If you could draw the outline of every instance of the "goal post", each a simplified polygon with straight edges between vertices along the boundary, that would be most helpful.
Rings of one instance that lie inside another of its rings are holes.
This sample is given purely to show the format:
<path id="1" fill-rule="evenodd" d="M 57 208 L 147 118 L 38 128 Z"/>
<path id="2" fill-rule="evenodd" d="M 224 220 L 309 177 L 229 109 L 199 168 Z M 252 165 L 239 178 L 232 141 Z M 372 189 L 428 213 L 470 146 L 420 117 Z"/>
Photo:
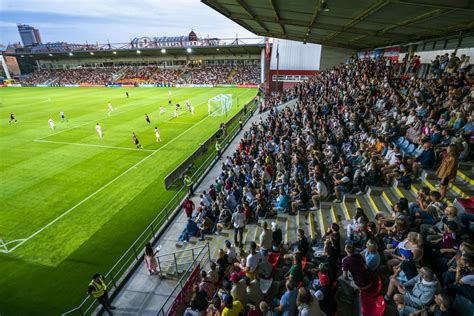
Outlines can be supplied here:
<path id="1" fill-rule="evenodd" d="M 232 103 L 233 99 L 232 94 L 220 94 L 208 100 L 208 115 L 211 116 L 226 116 L 229 111 L 232 107 Z"/>

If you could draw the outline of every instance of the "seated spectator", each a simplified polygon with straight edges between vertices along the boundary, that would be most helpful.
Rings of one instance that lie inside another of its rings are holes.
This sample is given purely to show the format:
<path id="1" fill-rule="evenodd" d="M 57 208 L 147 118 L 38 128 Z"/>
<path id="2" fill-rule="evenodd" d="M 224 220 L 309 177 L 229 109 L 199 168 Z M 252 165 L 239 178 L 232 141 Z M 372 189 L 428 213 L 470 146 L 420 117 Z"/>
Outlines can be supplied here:
<path id="1" fill-rule="evenodd" d="M 232 283 L 232 288 L 231 293 L 232 297 L 235 301 L 239 301 L 244 307 L 247 303 L 248 298 L 247 297 L 247 287 L 246 282 L 243 278 L 241 279 L 237 273 L 233 272 L 230 277 L 229 279 Z"/>
<path id="2" fill-rule="evenodd" d="M 247 291 L 248 303 L 254 305 L 256 305 L 264 299 L 264 296 L 260 288 L 260 283 L 258 279 L 252 280 L 246 277 L 242 278 L 245 280 L 247 287 Z"/>
<path id="3" fill-rule="evenodd" d="M 244 310 L 244 306 L 238 299 L 234 299 L 233 296 L 226 296 L 224 300 L 224 308 L 222 311 L 221 316 L 239 316 L 242 311 Z"/>
<path id="4" fill-rule="evenodd" d="M 366 249 L 362 252 L 368 271 L 373 273 L 376 272 L 380 264 L 381 258 L 380 260 L 380 255 L 378 252 L 378 248 L 376 243 L 372 240 L 368 240 L 366 244 Z"/>
<path id="5" fill-rule="evenodd" d="M 186 243 L 188 242 L 190 237 L 196 236 L 199 230 L 199 228 L 196 223 L 190 218 L 189 218 L 185 228 L 179 237 L 178 240 L 183 242 Z"/>
<path id="6" fill-rule="evenodd" d="M 201 272 L 201 281 L 199 284 L 199 290 L 205 292 L 207 295 L 207 300 L 211 300 L 213 297 L 216 290 L 216 287 L 214 283 L 208 278 L 207 273 L 207 272 L 203 270 Z"/>
<path id="7" fill-rule="evenodd" d="M 434 299 L 435 294 L 439 292 L 440 288 L 440 285 L 432 270 L 426 267 L 422 267 L 419 271 L 419 275 L 404 283 L 404 285 L 399 285 L 398 290 L 401 294 L 395 294 L 394 300 L 397 305 L 397 308 L 400 314 L 407 315 L 420 309 L 426 308 L 430 306 Z"/>

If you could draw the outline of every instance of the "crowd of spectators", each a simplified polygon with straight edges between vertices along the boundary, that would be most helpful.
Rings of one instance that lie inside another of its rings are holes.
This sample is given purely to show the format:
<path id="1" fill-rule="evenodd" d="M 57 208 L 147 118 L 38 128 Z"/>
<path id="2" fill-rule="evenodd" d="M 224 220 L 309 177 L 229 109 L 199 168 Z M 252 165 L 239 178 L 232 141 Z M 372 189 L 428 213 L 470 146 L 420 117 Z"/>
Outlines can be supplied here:
<path id="1" fill-rule="evenodd" d="M 75 84 L 95 84 L 100 85 L 108 83 L 112 80 L 112 75 L 118 70 L 115 68 L 80 68 L 76 69 L 60 69 L 40 70 L 35 72 L 31 75 L 22 80 L 22 83 L 27 84 L 52 84 L 56 85 Z"/>
<path id="2" fill-rule="evenodd" d="M 240 66 L 236 67 L 236 71 L 233 77 L 232 78 L 232 82 L 236 84 L 249 85 L 255 85 L 259 83 L 260 81 L 260 68 L 259 66 L 251 65 L 246 65 L 244 66 Z"/>
<path id="3" fill-rule="evenodd" d="M 205 66 L 189 68 L 188 71 L 190 74 L 188 81 L 188 83 L 195 84 L 229 84 L 228 78 L 232 67 L 227 65 L 216 65 L 214 66 L 208 65 Z"/>
<path id="4" fill-rule="evenodd" d="M 54 75 L 56 78 L 54 82 L 61 85 L 68 84 L 93 84 L 100 85 L 108 83 L 112 81 L 112 75 L 118 70 L 115 68 L 78 68 L 80 69 L 58 70 Z"/>
<path id="5" fill-rule="evenodd" d="M 128 66 L 112 68 L 83 68 L 63 70 L 39 70 L 24 79 L 22 82 L 26 84 L 43 84 L 47 82 L 53 82 L 56 84 L 79 84 L 83 83 L 94 84 L 106 84 L 112 82 L 112 79 L 116 79 L 113 83 L 130 84 L 158 84 L 162 83 L 181 84 L 258 84 L 259 72 L 259 66 L 235 66 L 235 76 L 231 75 L 232 66 L 211 66 L 164 68 L 157 65 L 148 65 L 146 66 Z M 181 77 L 184 71 L 188 74 L 185 78 Z M 112 77 L 116 74 L 116 78 Z"/>
<path id="6" fill-rule="evenodd" d="M 388 304 L 402 315 L 425 312 L 431 315 L 454 315 L 451 308 L 454 299 L 474 303 L 474 268 L 473 217 L 466 213 L 460 213 L 446 200 L 446 187 L 455 177 L 459 160 L 472 159 L 473 113 L 473 91 L 462 72 L 450 73 L 429 80 L 408 77 L 390 62 L 383 60 L 354 60 L 314 77 L 265 101 L 269 110 L 268 118 L 252 124 L 250 130 L 245 131 L 236 151 L 224 159 L 221 173 L 208 190 L 199 193 L 198 206 L 188 199 L 183 206 L 188 216 L 188 222 L 179 239 L 187 243 L 190 237 L 221 233 L 228 228 L 234 232 L 233 241 L 229 240 L 196 286 L 186 315 L 203 315 L 206 310 L 212 315 L 237 315 L 245 310 L 248 315 L 267 315 L 269 310 L 288 315 L 334 315 L 344 302 L 354 302 L 355 293 L 360 293 L 362 311 L 367 315 L 381 315 Z M 439 180 L 439 189 L 422 188 L 413 202 L 401 197 L 389 213 L 380 213 L 375 217 L 365 209 L 357 208 L 345 232 L 334 222 L 324 235 L 312 240 L 299 228 L 297 240 L 285 243 L 276 216 L 279 212 L 294 215 L 299 211 L 313 211 L 320 208 L 321 200 L 337 203 L 349 192 L 362 194 L 370 186 L 389 186 L 394 179 L 416 181 L 422 171 L 435 172 Z M 245 244 L 241 237 L 249 223 L 257 223 L 262 231 L 258 239 Z M 400 138 L 409 139 L 418 149 L 410 154 L 404 153 L 396 144 Z M 294 97 L 299 98 L 295 106 L 279 110 L 272 106 Z"/>

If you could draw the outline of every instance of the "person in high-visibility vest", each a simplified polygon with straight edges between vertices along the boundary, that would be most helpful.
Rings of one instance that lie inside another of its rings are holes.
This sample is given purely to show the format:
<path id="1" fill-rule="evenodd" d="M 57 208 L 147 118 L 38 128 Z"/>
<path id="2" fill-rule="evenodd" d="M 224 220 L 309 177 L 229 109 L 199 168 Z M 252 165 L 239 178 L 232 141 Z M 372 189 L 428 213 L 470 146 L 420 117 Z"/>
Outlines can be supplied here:
<path id="1" fill-rule="evenodd" d="M 102 276 L 98 273 L 97 273 L 93 275 L 92 280 L 89 284 L 88 293 L 90 295 L 98 300 L 99 302 L 109 314 L 109 315 L 113 315 L 112 311 L 111 310 L 115 309 L 115 307 L 111 305 L 108 295 L 107 288 Z"/>
<path id="2" fill-rule="evenodd" d="M 189 195 L 192 196 L 193 194 L 193 183 L 191 179 L 188 175 L 184 175 L 184 183 L 187 187 L 189 190 Z"/>
<path id="3" fill-rule="evenodd" d="M 218 140 L 217 140 L 215 144 L 215 149 L 217 153 L 217 158 L 220 159 L 221 157 L 221 146 Z"/>

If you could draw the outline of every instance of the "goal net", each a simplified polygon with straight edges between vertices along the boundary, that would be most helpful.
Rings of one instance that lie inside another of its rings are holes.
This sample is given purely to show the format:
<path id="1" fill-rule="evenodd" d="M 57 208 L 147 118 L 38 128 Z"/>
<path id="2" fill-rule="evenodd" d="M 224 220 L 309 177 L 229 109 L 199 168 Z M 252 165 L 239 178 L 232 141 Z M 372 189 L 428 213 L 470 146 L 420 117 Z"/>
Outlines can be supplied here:
<path id="1" fill-rule="evenodd" d="M 222 116 L 227 115 L 228 111 L 231 109 L 232 105 L 232 94 L 220 94 L 208 100 L 208 114 L 211 116 Z"/>

